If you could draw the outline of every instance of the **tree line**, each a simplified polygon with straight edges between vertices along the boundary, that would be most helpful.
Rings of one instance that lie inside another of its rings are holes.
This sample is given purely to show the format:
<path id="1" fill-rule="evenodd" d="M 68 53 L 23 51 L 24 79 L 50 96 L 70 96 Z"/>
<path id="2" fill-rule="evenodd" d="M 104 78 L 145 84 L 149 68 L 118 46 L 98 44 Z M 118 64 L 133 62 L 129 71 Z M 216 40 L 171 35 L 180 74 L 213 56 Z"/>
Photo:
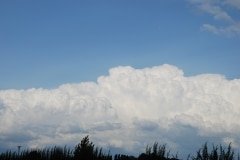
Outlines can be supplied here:
<path id="1" fill-rule="evenodd" d="M 101 148 L 95 147 L 95 145 L 89 140 L 89 136 L 87 136 L 82 139 L 80 143 L 76 145 L 74 149 L 67 148 L 66 146 L 62 147 L 57 147 L 57 146 L 50 148 L 38 149 L 24 150 L 20 152 L 20 146 L 18 146 L 18 152 L 14 151 L 7 151 L 0 154 L 0 160 L 179 160 L 178 155 L 174 155 L 170 156 L 170 151 L 167 151 L 166 144 L 160 145 L 156 142 L 151 146 L 147 146 L 145 153 L 142 153 L 137 157 L 129 155 L 119 154 L 115 154 L 113 157 L 110 153 L 110 151 L 106 152 Z M 240 156 L 234 157 L 234 151 L 229 143 L 227 148 L 220 146 L 213 146 L 210 151 L 206 142 L 197 152 L 196 150 L 196 155 L 193 156 L 189 155 L 186 160 L 234 160 L 235 159 L 240 160 Z"/>

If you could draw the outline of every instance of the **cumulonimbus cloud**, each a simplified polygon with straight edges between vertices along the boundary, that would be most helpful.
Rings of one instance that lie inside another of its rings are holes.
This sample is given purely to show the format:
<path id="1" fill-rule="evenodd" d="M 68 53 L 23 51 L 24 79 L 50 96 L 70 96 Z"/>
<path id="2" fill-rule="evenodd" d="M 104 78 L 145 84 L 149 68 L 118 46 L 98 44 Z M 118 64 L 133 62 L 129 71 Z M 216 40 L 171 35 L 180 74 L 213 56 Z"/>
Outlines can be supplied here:
<path id="1" fill-rule="evenodd" d="M 129 66 L 121 66 L 110 69 L 108 76 L 100 76 L 96 82 L 88 82 L 73 84 L 64 84 L 55 89 L 50 89 L 34 88 L 26 90 L 0 90 L 0 143 L 9 148 L 19 145 L 30 147 L 39 147 L 51 145 L 77 144 L 83 136 L 89 134 L 95 143 L 103 147 L 116 148 L 135 153 L 138 153 L 144 150 L 146 145 L 155 141 L 169 144 L 173 151 L 179 151 L 187 154 L 191 152 L 189 149 L 193 149 L 206 141 L 212 141 L 218 143 L 228 143 L 231 141 L 236 149 L 239 149 L 239 142 L 240 126 L 239 122 L 240 118 L 240 79 L 228 80 L 223 75 L 213 74 L 205 74 L 188 77 L 184 76 L 184 72 L 177 67 L 165 64 L 166 65 L 157 66 L 150 68 L 136 69 Z"/>

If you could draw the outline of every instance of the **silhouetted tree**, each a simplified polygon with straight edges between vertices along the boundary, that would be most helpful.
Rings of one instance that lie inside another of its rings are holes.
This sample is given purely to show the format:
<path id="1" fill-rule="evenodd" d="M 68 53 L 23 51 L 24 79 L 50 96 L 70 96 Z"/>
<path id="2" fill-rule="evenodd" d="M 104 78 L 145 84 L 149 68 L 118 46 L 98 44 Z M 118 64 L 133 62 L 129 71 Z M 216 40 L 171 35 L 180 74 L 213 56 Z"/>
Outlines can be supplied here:
<path id="1" fill-rule="evenodd" d="M 93 155 L 94 151 L 94 145 L 93 143 L 89 141 L 89 137 L 88 135 L 82 139 L 81 142 L 82 143 L 80 143 L 75 147 L 74 156 L 75 159 L 84 160 L 90 160 L 94 158 L 93 156 L 94 154 Z"/>
<path id="2" fill-rule="evenodd" d="M 117 154 L 114 156 L 114 160 L 137 160 L 137 158 L 133 156 L 130 156 L 122 154 Z"/>
<path id="3" fill-rule="evenodd" d="M 41 154 L 38 150 L 34 150 L 32 151 L 28 154 L 26 155 L 26 159 L 35 160 L 41 160 L 42 156 L 41 158 Z"/>

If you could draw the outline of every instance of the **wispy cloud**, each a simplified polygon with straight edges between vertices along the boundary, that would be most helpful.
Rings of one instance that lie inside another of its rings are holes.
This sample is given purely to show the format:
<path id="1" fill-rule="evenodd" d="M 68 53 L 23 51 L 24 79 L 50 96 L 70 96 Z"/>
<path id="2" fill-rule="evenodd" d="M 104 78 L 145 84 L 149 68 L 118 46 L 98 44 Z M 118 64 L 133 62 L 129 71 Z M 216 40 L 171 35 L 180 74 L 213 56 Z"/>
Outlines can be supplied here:
<path id="1" fill-rule="evenodd" d="M 136 69 L 129 66 L 123 67 L 110 68 L 109 75 L 99 77 L 97 83 L 90 82 L 75 84 L 65 84 L 55 89 L 2 90 L 0 92 L 0 143 L 7 148 L 14 147 L 18 145 L 29 147 L 39 147 L 49 145 L 59 145 L 70 144 L 74 145 L 80 141 L 83 136 L 89 134 L 95 143 L 103 147 L 116 148 L 135 153 L 143 152 L 146 145 L 155 141 L 159 141 L 159 143 L 167 143 L 173 152 L 183 154 L 195 153 L 201 143 L 208 141 L 218 143 L 228 143 L 239 144 L 240 140 L 239 136 L 240 132 L 240 110 L 239 106 L 240 102 L 240 80 L 227 80 L 221 75 L 206 74 L 189 77 L 185 77 L 183 71 L 174 66 L 168 65 L 163 65 L 150 68 Z M 235 144 L 234 147 L 240 147 Z"/>
<path id="2" fill-rule="evenodd" d="M 225 4 L 226 4 L 236 8 L 240 9 L 240 1 L 238 0 L 226 0 L 222 3 Z"/>
<path id="3" fill-rule="evenodd" d="M 209 31 L 215 34 L 218 34 L 230 36 L 236 36 L 234 35 L 240 36 L 240 28 L 239 30 L 240 23 L 240 19 L 233 14 L 230 13 L 229 10 L 236 10 L 240 12 L 240 1 L 236 0 L 188 0 L 203 12 L 208 14 L 212 16 L 214 20 L 220 22 L 224 22 L 224 25 L 220 26 L 216 24 L 211 24 L 209 23 L 203 24 L 201 28 L 204 30 Z"/>
<path id="4" fill-rule="evenodd" d="M 202 29 L 205 30 L 209 31 L 215 34 L 219 34 L 218 35 L 220 34 L 230 36 L 236 35 L 240 35 L 240 23 L 236 24 L 233 24 L 226 27 L 219 27 L 217 28 L 216 26 L 209 24 L 204 24 L 202 25 Z"/>

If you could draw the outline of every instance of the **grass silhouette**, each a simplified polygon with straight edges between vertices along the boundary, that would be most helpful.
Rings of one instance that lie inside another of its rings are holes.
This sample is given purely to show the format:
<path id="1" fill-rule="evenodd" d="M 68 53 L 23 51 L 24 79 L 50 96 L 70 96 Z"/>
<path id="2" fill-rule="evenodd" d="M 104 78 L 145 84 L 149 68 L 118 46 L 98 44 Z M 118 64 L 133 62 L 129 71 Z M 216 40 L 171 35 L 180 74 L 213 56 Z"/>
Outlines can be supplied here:
<path id="1" fill-rule="evenodd" d="M 18 149 L 18 152 L 14 151 L 7 151 L 0 154 L 0 160 L 113 160 L 171 160 L 178 160 L 178 153 L 174 156 L 170 157 L 170 151 L 166 151 L 166 144 L 160 145 L 156 142 L 151 146 L 147 145 L 145 153 L 141 153 L 138 157 L 120 154 L 115 154 L 113 157 L 110 153 L 110 151 L 106 152 L 103 152 L 102 148 L 95 147 L 95 145 L 89 140 L 89 136 L 87 136 L 82 139 L 80 143 L 76 145 L 75 149 L 73 150 L 65 146 L 63 147 L 58 147 L 58 146 L 41 149 L 22 150 L 21 153 Z M 234 151 L 231 146 L 231 142 L 226 149 L 221 145 L 217 146 L 213 145 L 210 151 L 206 142 L 197 152 L 195 156 L 188 155 L 187 160 L 234 160 Z M 240 160 L 239 153 L 236 159 Z"/>

